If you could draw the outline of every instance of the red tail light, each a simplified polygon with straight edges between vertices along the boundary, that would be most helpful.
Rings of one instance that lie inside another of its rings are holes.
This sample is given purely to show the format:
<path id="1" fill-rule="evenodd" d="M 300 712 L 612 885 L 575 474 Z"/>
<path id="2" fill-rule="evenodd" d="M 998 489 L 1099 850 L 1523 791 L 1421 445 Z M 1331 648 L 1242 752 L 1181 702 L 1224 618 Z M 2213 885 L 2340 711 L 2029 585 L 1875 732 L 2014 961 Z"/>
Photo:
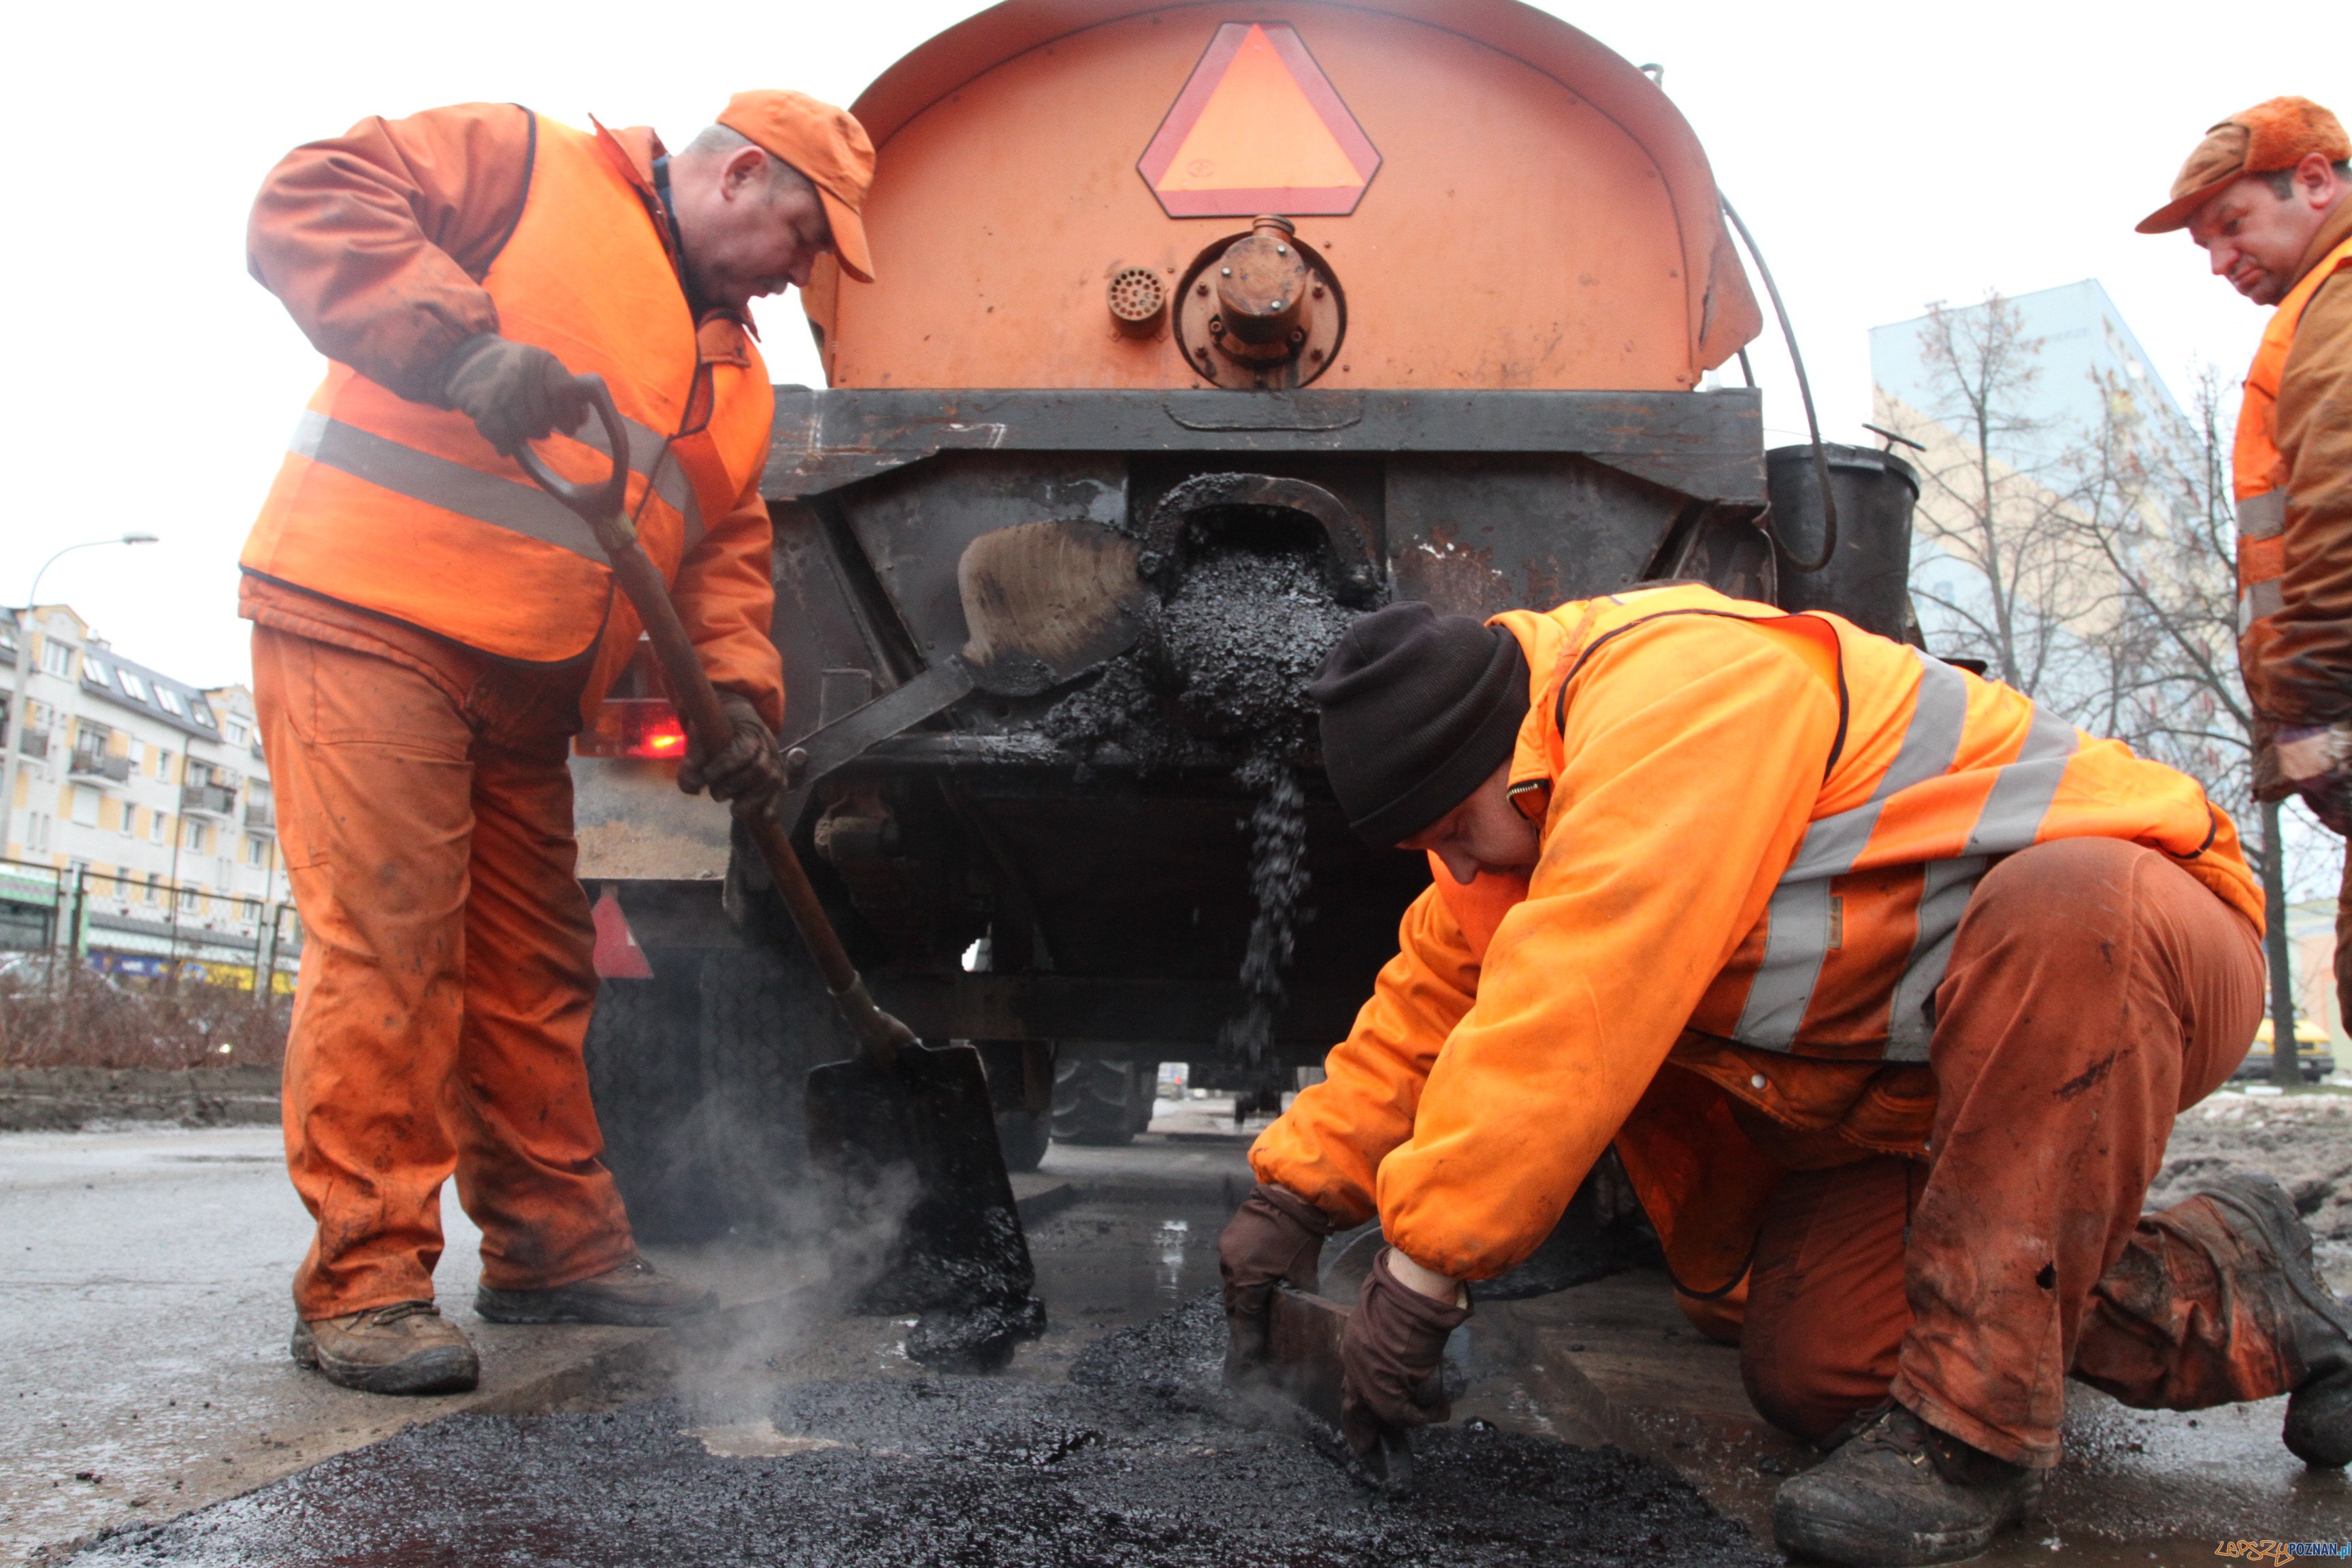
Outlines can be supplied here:
<path id="1" fill-rule="evenodd" d="M 663 698 L 608 698 L 598 707 L 593 724 L 576 738 L 573 750 L 579 755 L 656 760 L 681 760 L 686 752 L 686 733 L 671 702 Z"/>

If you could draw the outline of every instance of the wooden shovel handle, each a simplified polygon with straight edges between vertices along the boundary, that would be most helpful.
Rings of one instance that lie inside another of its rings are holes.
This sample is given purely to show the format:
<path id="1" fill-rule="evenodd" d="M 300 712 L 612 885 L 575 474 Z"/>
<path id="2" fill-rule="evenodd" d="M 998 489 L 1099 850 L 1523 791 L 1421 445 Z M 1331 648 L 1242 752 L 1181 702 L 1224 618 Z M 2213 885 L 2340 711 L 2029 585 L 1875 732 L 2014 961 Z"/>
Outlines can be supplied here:
<path id="1" fill-rule="evenodd" d="M 523 466 L 541 486 L 582 517 L 594 533 L 623 592 L 635 610 L 671 689 L 687 733 L 706 758 L 716 758 L 732 741 L 732 729 L 658 572 L 644 551 L 621 505 L 605 503 L 624 491 L 628 466 L 626 432 L 602 377 L 583 376 L 613 445 L 614 476 L 594 488 L 553 482 L 536 460 Z M 733 806 L 786 905 L 801 938 L 818 963 L 829 991 L 856 1038 L 860 1054 L 885 1067 L 917 1038 L 904 1024 L 875 1005 L 769 803 L 753 809 L 739 800 Z"/>

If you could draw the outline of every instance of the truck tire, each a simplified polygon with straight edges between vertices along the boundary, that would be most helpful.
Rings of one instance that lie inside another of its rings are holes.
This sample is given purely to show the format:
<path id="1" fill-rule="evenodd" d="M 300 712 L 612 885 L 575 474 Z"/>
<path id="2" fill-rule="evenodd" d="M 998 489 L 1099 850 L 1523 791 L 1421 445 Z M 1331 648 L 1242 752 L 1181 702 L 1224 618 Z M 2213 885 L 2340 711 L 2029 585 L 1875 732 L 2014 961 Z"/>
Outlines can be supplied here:
<path id="1" fill-rule="evenodd" d="M 811 960 L 800 947 L 760 943 L 739 949 L 689 950 L 651 955 L 656 980 L 605 984 L 589 1033 L 591 1087 L 606 1138 L 607 1156 L 638 1236 L 647 1242 L 706 1240 L 730 1231 L 773 1235 L 819 1223 L 805 1189 L 807 1159 L 802 1110 L 806 1074 L 812 1066 L 849 1056 L 852 1044 Z"/>
<path id="2" fill-rule="evenodd" d="M 753 942 L 741 951 L 713 954 L 702 975 L 702 1038 L 709 1094 L 704 1122 L 725 1181 L 725 1204 L 734 1229 L 772 1236 L 805 1231 L 824 1225 L 810 1188 L 803 1110 L 807 1075 L 816 1066 L 850 1058 L 856 1045 L 815 964 L 795 937 L 777 942 Z"/>
<path id="3" fill-rule="evenodd" d="M 1000 1144 L 1008 1173 L 1024 1173 L 1035 1171 L 1047 1152 L 1051 1140 L 1052 1117 L 1018 1109 L 998 1111 L 995 1118 Z"/>
<path id="4" fill-rule="evenodd" d="M 1085 1145 L 1115 1146 L 1129 1143 L 1139 1128 L 1135 1119 L 1135 1103 L 1144 1096 L 1139 1091 L 1134 1063 L 1125 1058 L 1065 1057 L 1055 1062 L 1051 1133 L 1054 1141 Z M 1147 1125 L 1150 1107 L 1145 1099 L 1142 1109 Z"/>
<path id="5" fill-rule="evenodd" d="M 600 988 L 583 1047 L 589 1084 L 604 1142 L 604 1159 L 620 1190 L 635 1235 L 648 1243 L 709 1240 L 726 1227 L 715 1201 L 716 1179 L 705 1150 L 691 1134 L 691 1122 L 704 1095 L 698 1044 L 700 956 L 692 952 L 653 953 L 655 979 L 607 981 Z"/>

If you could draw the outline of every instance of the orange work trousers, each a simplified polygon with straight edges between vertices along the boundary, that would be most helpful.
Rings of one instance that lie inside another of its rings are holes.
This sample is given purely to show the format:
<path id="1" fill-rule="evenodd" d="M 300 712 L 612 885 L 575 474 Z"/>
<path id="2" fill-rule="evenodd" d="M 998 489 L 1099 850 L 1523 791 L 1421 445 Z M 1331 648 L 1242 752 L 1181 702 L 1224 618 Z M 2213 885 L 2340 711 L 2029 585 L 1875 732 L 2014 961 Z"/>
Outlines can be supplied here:
<path id="1" fill-rule="evenodd" d="M 576 877 L 567 738 L 576 728 L 579 677 L 520 669 L 449 649 L 432 659 L 373 654 L 259 625 L 253 635 L 255 695 L 304 943 L 284 1074 L 283 1116 L 289 1174 L 318 1227 L 293 1286 L 298 1315 L 310 1321 L 431 1296 L 440 1250 L 439 1189 L 454 1171 L 460 1203 L 482 1230 L 482 1281 L 497 1289 L 549 1289 L 625 1263 L 635 1248 L 621 1198 L 604 1164 L 582 1052 L 595 991 L 590 902 Z"/>
<path id="2" fill-rule="evenodd" d="M 2264 964 L 2253 928 L 2159 853 L 2116 840 L 2088 838 L 2046 843 L 2011 856 L 1984 876 L 1957 931 L 1929 1053 L 1938 1093 L 1927 1159 L 1883 1157 L 1782 1178 L 1759 1239 L 1740 1343 L 1750 1399 L 1774 1423 L 1814 1440 L 1891 1395 L 1937 1427 L 2005 1460 L 2042 1468 L 2056 1463 L 2069 1373 L 2140 1408 L 2195 1409 L 2286 1392 L 2288 1376 L 2242 1278 L 2252 1263 L 2206 1199 L 2143 1215 L 2177 1113 L 2218 1088 L 2246 1053 L 2263 1005 Z"/>

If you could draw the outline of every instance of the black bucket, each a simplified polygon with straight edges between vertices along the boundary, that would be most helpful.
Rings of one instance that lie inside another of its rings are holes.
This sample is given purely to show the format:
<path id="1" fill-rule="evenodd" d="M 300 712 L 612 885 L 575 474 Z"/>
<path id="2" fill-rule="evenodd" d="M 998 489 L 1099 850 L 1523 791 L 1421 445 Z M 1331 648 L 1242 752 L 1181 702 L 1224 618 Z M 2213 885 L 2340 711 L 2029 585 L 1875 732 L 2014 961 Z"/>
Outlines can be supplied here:
<path id="1" fill-rule="evenodd" d="M 1839 523 L 1834 557 L 1817 573 L 1800 573 L 1790 561 L 1818 559 L 1824 535 L 1824 521 L 1811 444 L 1780 447 L 1766 453 L 1772 531 L 1782 546 L 1777 560 L 1780 602 L 1786 610 L 1830 610 L 1876 634 L 1901 640 L 1908 619 L 1907 583 L 1911 552 L 1913 510 L 1921 490 L 1916 472 L 1902 459 L 1876 448 L 1823 444 Z"/>

